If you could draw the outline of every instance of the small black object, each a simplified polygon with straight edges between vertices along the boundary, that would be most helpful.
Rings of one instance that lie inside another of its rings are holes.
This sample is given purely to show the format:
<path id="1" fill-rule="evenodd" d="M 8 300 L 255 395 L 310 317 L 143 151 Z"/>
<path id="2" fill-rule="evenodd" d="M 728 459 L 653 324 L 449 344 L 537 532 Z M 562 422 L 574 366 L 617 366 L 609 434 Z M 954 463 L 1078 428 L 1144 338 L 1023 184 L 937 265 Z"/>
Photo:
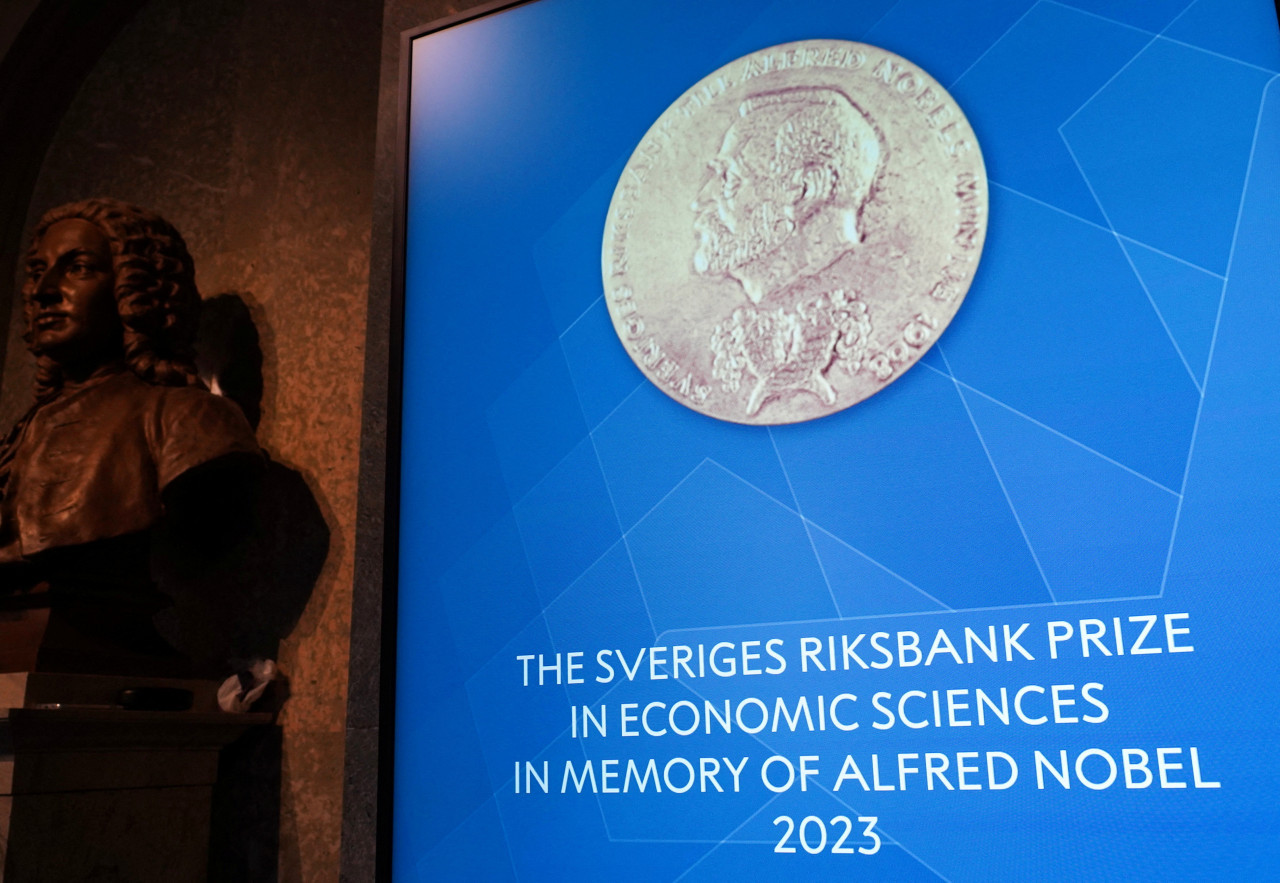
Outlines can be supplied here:
<path id="1" fill-rule="evenodd" d="M 191 690 L 168 687 L 140 687 L 121 690 L 118 696 L 118 702 L 124 708 L 130 710 L 157 711 L 187 711 L 193 706 L 194 695 Z"/>

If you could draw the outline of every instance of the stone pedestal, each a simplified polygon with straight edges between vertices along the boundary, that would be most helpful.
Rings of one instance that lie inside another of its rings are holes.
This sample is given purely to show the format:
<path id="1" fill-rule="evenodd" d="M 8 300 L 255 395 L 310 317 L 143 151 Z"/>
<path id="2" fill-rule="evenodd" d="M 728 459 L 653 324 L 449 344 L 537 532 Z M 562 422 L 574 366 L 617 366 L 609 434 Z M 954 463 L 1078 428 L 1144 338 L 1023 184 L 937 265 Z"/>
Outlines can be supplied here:
<path id="1" fill-rule="evenodd" d="M 207 880 L 214 801 L 221 749 L 254 728 L 268 728 L 270 714 L 231 715 L 213 709 L 213 683 L 25 673 L 0 675 L 0 882 L 5 883 L 62 883 L 66 881 L 128 881 L 134 883 Z M 120 690 L 148 686 L 174 686 L 194 691 L 197 703 L 191 711 L 171 712 L 134 711 L 113 707 Z"/>

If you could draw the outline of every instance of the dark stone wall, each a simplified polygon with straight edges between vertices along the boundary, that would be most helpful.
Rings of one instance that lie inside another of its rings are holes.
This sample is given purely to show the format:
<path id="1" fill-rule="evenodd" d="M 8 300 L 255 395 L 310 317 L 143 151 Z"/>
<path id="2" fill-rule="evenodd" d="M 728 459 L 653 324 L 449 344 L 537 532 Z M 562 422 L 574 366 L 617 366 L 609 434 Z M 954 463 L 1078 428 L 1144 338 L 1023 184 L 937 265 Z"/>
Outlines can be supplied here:
<path id="1" fill-rule="evenodd" d="M 280 667 L 289 676 L 291 696 L 282 711 L 283 749 L 279 877 L 288 882 L 338 879 L 351 600 L 354 570 L 359 449 L 382 23 L 382 0 L 152 0 L 120 31 L 86 77 L 54 135 L 35 185 L 27 224 L 53 205 L 94 195 L 112 196 L 156 209 L 183 231 L 196 262 L 198 283 L 206 297 L 225 291 L 245 292 L 264 348 L 265 393 L 259 439 L 275 460 L 302 474 L 330 531 L 329 554 L 300 619 L 280 647 Z M 11 424 L 27 407 L 32 372 L 16 320 L 10 322 L 0 389 L 0 423 Z"/>

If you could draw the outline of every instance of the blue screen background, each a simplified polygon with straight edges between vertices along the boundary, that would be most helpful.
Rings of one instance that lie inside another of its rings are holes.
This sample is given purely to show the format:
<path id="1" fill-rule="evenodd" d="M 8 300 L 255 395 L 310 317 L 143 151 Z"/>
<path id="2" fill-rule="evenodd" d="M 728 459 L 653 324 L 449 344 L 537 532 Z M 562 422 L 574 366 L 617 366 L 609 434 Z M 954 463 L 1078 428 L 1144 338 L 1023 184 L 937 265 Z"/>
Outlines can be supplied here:
<path id="1" fill-rule="evenodd" d="M 413 45 L 407 226 L 394 832 L 395 879 L 625 880 L 808 879 L 1162 879 L 1264 876 L 1280 865 L 1276 633 L 1280 623 L 1280 374 L 1276 256 L 1280 251 L 1280 37 L 1271 2 L 1235 0 L 699 0 L 541 0 L 419 38 Z M 884 47 L 922 66 L 951 92 L 974 126 L 990 176 L 990 224 L 978 277 L 946 334 L 909 373 L 861 405 L 810 423 L 766 428 L 717 422 L 677 404 L 644 379 L 616 339 L 601 292 L 600 247 L 605 213 L 622 168 L 647 128 L 689 86 L 728 61 L 769 45 L 809 38 L 850 39 Z M 827 789 L 844 755 L 1001 750 L 1015 755 L 1195 745 L 1215 789 L 1033 788 L 1025 780 L 1009 791 L 766 791 L 756 776 L 732 794 L 515 794 L 514 762 L 550 760 L 554 790 L 565 759 L 820 755 Z M 738 698 L 872 692 L 1084 683 L 1101 682 L 1111 718 L 1101 724 L 874 730 L 783 734 L 573 739 L 570 705 Z M 768 677 L 595 684 L 595 650 L 783 638 L 792 662 L 801 637 L 912 629 L 924 636 L 1026 622 L 1034 660 Z M 1046 659 L 1045 622 L 1187 612 L 1193 653 Z M 776 816 L 840 815 L 876 815 L 884 847 L 875 855 L 775 855 Z M 565 687 L 522 687 L 517 654 L 585 651 L 587 683 Z"/>

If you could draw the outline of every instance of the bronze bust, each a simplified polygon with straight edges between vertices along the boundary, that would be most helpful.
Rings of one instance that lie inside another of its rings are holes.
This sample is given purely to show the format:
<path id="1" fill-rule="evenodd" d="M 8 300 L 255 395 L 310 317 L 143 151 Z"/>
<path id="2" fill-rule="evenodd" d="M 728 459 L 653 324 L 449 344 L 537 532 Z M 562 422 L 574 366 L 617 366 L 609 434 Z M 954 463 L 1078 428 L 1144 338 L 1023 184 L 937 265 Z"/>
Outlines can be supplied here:
<path id="1" fill-rule="evenodd" d="M 165 531 L 197 546 L 211 542 L 235 520 L 234 512 L 262 459 L 251 428 L 235 403 L 207 391 L 197 376 L 192 345 L 201 306 L 191 258 L 180 234 L 159 215 L 115 200 L 93 199 L 53 208 L 37 223 L 25 261 L 23 297 L 27 345 L 37 360 L 35 402 L 0 447 L 0 608 L 50 608 L 73 646 L 114 646 L 126 655 L 161 653 L 148 619 L 159 605 L 150 572 L 152 529 L 163 522 L 184 521 L 191 530 Z M 53 627 L 44 625 L 46 649 Z"/>

